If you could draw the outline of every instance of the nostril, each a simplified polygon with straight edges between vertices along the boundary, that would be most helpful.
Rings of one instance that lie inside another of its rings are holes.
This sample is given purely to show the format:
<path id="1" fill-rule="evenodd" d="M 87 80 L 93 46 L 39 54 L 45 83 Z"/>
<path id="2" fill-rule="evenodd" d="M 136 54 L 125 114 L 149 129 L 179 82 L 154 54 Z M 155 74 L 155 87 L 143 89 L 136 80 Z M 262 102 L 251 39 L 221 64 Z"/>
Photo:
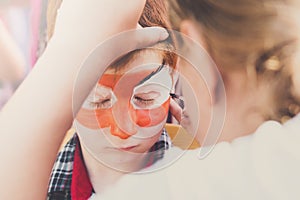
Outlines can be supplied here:
<path id="1" fill-rule="evenodd" d="M 135 134 L 136 134 L 137 130 L 132 130 L 132 132 L 131 133 L 127 133 L 119 128 L 120 127 L 115 126 L 111 126 L 111 134 L 118 137 L 122 139 L 126 139 Z"/>
<path id="2" fill-rule="evenodd" d="M 111 134 L 118 137 L 122 139 L 126 139 L 130 137 L 130 136 L 131 135 L 127 134 L 121 130 L 116 126 L 111 126 Z"/>
<path id="3" fill-rule="evenodd" d="M 111 124 L 111 133 L 112 135 L 120 137 L 122 139 L 126 139 L 131 136 L 137 133 L 137 127 L 135 121 L 136 116 L 130 115 L 132 114 L 128 108 L 129 108 L 128 103 L 123 103 L 127 101 L 124 100 L 122 101 L 120 101 L 116 104 L 114 106 L 112 110 L 113 117 L 113 121 Z"/>

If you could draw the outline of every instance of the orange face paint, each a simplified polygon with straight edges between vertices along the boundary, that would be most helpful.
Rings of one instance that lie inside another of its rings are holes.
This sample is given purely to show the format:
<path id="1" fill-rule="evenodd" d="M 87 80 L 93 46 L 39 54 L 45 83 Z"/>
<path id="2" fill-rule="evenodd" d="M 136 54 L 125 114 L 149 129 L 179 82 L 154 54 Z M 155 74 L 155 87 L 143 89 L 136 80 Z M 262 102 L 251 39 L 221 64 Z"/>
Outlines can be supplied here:
<path id="1" fill-rule="evenodd" d="M 116 84 L 117 84 L 119 80 L 122 76 L 123 75 L 115 74 L 104 74 L 98 82 L 98 84 L 99 84 L 106 87 L 111 88 L 113 89 Z"/>
<path id="2" fill-rule="evenodd" d="M 126 139 L 132 135 L 121 130 L 118 126 L 113 117 L 112 111 L 111 107 L 110 109 L 99 109 L 95 110 L 95 113 L 98 124 L 98 128 L 103 128 L 110 127 L 110 130 L 112 135 L 120 137 L 122 139 Z"/>
<path id="3" fill-rule="evenodd" d="M 97 108 L 83 109 L 81 113 L 85 114 L 85 117 L 78 117 L 77 120 L 82 124 L 92 129 L 97 129 L 110 128 L 111 134 L 122 139 L 126 139 L 136 133 L 136 128 L 141 127 L 146 128 L 160 124 L 166 119 L 168 112 L 170 101 L 169 97 L 163 104 L 151 109 L 137 109 L 132 106 L 130 101 L 132 97 L 134 89 L 140 82 L 145 77 L 153 71 L 151 70 L 142 70 L 134 73 L 118 74 L 104 74 L 98 82 L 100 88 L 101 87 L 110 88 L 117 100 L 108 108 Z M 98 94 L 96 87 L 93 99 L 97 101 L 97 97 L 100 102 L 104 99 L 109 101 L 111 97 L 103 94 L 103 90 L 98 90 Z M 161 92 L 157 88 L 152 91 Z M 128 128 L 128 126 L 137 127 L 132 129 Z M 164 92 L 165 96 L 169 93 Z M 93 118 L 96 120 L 91 120 Z"/>
<path id="4" fill-rule="evenodd" d="M 131 118 L 134 119 L 136 124 L 141 127 L 147 127 L 154 126 L 162 122 L 166 117 L 168 113 L 170 101 L 170 99 L 167 100 L 167 101 L 160 106 L 156 108 L 150 109 L 134 109 L 132 105 L 130 106 L 130 110 Z"/>

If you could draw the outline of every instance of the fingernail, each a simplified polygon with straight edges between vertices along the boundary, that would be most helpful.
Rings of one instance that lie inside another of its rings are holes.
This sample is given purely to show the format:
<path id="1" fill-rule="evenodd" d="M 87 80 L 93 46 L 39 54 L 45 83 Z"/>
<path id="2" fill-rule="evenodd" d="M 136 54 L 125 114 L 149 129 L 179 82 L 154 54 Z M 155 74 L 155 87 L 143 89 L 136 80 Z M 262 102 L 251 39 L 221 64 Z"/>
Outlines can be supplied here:
<path id="1" fill-rule="evenodd" d="M 160 34 L 160 39 L 163 40 L 164 40 L 169 37 L 169 32 L 168 34 L 167 30 L 163 29 Z"/>

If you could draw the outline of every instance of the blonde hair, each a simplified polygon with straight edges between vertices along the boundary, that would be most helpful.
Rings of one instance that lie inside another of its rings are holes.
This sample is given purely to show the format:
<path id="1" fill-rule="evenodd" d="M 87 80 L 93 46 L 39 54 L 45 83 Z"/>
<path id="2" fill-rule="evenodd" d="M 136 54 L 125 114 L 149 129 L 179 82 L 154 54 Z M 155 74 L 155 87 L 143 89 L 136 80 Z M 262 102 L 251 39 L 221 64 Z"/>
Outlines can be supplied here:
<path id="1" fill-rule="evenodd" d="M 294 24 L 298 20 L 295 15 L 300 12 L 299 3 L 295 0 L 262 0 L 260 1 L 248 0 L 169 0 L 170 8 L 170 19 L 174 28 L 178 30 L 182 21 L 186 19 L 192 20 L 198 23 L 209 53 L 221 70 L 229 72 L 233 70 L 239 70 L 244 67 L 254 76 L 250 78 L 258 86 L 264 85 L 268 91 L 267 95 L 273 104 L 271 111 L 267 109 L 266 118 L 276 120 L 281 122 L 296 115 L 300 110 L 300 104 L 293 94 L 292 89 L 292 67 L 295 53 L 299 51 L 299 24 Z"/>

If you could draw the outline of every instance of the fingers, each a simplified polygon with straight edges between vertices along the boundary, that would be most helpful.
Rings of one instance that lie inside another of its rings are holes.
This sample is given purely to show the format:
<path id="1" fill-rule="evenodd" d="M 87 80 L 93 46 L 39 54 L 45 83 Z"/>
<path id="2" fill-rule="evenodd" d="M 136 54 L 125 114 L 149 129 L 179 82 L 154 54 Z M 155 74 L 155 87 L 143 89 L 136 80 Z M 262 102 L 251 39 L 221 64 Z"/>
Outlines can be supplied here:
<path id="1" fill-rule="evenodd" d="M 103 56 L 106 57 L 108 56 L 114 58 L 114 59 L 131 51 L 139 49 L 142 49 L 155 44 L 158 42 L 165 40 L 169 35 L 165 28 L 157 27 L 148 27 L 146 28 L 136 29 L 128 31 L 123 32 L 115 35 L 102 43 L 98 44 L 98 48 L 105 50 Z"/>
<path id="2" fill-rule="evenodd" d="M 136 32 L 136 47 L 137 49 L 153 45 L 160 41 L 166 40 L 169 35 L 169 34 L 166 29 L 159 27 L 146 27 L 148 28 L 138 29 Z"/>
<path id="3" fill-rule="evenodd" d="M 125 3 L 120 0 L 64 0 L 59 10 L 57 17 L 56 28 L 55 32 L 65 33 L 69 37 L 75 34 L 79 37 L 73 38 L 78 40 L 83 38 L 96 37 L 95 42 L 100 42 L 101 40 L 97 40 L 97 34 L 100 39 L 103 35 L 108 36 L 127 30 L 135 28 L 138 21 L 140 17 L 145 4 L 145 0 L 132 0 Z"/>
<path id="4" fill-rule="evenodd" d="M 149 46 L 167 38 L 168 34 L 166 30 L 162 28 L 145 28 L 137 30 L 133 30 L 120 33 L 101 43 L 89 54 L 83 62 L 80 68 L 76 78 L 74 89 L 73 97 L 76 101 L 73 102 L 73 109 L 74 113 L 77 113 L 82 103 L 88 94 L 92 89 L 97 82 L 99 77 L 101 77 L 106 67 L 110 65 L 113 61 L 119 57 L 128 53 L 131 51 Z"/>

